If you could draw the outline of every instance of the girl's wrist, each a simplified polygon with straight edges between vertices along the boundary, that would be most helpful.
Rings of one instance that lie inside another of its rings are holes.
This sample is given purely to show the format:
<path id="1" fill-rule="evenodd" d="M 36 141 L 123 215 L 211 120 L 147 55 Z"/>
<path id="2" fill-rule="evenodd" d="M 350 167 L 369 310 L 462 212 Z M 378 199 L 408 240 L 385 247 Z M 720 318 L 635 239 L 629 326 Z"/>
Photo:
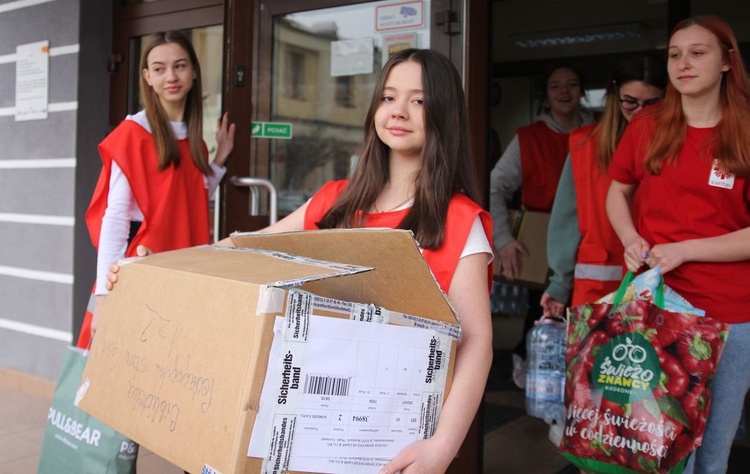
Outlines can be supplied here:
<path id="1" fill-rule="evenodd" d="M 459 438 L 455 436 L 455 433 L 446 432 L 445 430 L 441 431 L 439 426 L 438 428 L 430 439 L 439 452 L 450 454 L 451 459 L 456 456 L 463 442 L 463 438 Z"/>
<path id="2" fill-rule="evenodd" d="M 636 232 L 634 232 L 626 235 L 622 240 L 623 245 L 626 249 L 635 244 L 639 242 L 641 239 L 640 235 Z"/>

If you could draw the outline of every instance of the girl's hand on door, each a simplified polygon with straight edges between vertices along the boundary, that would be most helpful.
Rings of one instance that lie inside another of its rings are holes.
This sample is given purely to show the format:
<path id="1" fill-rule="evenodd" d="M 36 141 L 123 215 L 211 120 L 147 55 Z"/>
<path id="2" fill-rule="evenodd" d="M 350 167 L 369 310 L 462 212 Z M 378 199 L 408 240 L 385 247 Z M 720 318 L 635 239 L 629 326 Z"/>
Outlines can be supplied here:
<path id="1" fill-rule="evenodd" d="M 222 117 L 217 122 L 217 130 L 215 134 L 215 138 L 217 143 L 217 151 L 213 163 L 219 166 L 223 166 L 227 160 L 233 149 L 235 132 L 236 127 L 234 123 L 229 124 L 228 113 L 224 113 Z"/>

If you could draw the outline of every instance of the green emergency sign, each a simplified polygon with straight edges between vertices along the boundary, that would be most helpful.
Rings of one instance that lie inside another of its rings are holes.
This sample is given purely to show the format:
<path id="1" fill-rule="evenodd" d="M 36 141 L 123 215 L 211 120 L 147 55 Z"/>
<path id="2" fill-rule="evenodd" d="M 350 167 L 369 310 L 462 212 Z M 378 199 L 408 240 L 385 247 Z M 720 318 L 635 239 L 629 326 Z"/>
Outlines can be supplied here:
<path id="1" fill-rule="evenodd" d="M 261 122 L 252 122 L 251 127 L 251 137 L 256 138 L 288 139 L 292 138 L 292 123 Z"/>

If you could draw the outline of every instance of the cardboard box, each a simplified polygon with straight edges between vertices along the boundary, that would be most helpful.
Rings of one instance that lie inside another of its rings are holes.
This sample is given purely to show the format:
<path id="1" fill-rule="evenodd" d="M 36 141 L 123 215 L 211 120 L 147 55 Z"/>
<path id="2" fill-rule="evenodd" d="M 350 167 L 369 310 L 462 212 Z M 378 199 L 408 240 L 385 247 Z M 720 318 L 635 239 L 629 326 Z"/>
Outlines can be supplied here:
<path id="1" fill-rule="evenodd" d="M 118 285 L 108 297 L 78 394 L 79 407 L 188 472 L 261 472 L 262 460 L 245 456 L 258 409 L 277 315 L 285 315 L 288 295 L 300 290 L 331 299 L 381 307 L 392 311 L 390 321 L 417 326 L 426 323 L 441 327 L 455 336 L 459 333 L 456 316 L 430 272 L 410 232 L 379 229 L 362 229 L 274 234 L 233 234 L 233 240 L 241 250 L 207 246 L 162 253 L 121 266 Z M 451 340 L 446 393 L 449 388 L 455 352 L 455 341 Z M 346 318 L 361 319 L 368 316 L 364 310 Z M 342 264 L 306 261 L 303 257 Z M 343 317 L 333 311 L 323 316 Z"/>
<path id="2" fill-rule="evenodd" d="M 519 254 L 520 276 L 516 281 L 531 288 L 545 289 L 548 285 L 549 269 L 547 259 L 547 237 L 550 214 L 541 212 L 509 210 L 509 224 L 513 237 L 523 245 L 529 253 L 528 257 Z M 500 272 L 501 268 L 496 253 L 494 266 L 496 279 L 507 282 Z"/>

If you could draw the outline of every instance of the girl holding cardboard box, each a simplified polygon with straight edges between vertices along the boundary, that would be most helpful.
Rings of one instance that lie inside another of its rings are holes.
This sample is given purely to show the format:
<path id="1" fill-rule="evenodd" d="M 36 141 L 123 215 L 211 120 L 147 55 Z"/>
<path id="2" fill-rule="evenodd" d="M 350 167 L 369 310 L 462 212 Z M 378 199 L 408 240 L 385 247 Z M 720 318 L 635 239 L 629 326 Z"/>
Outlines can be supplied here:
<path id="1" fill-rule="evenodd" d="M 434 275 L 459 315 L 462 333 L 457 352 L 451 391 L 444 404 L 437 429 L 431 438 L 413 443 L 382 468 L 381 473 L 443 473 L 458 452 L 480 404 L 492 358 L 492 331 L 488 291 L 491 280 L 491 218 L 477 203 L 477 194 L 467 134 L 460 132 L 468 129 L 465 99 L 459 74 L 448 58 L 429 50 L 410 49 L 394 54 L 384 67 L 365 120 L 365 138 L 362 153 L 351 179 L 329 182 L 304 205 L 264 231 L 293 231 L 335 228 L 384 227 L 408 229 L 413 232 Z M 109 275 L 110 285 L 116 281 L 117 266 L 113 265 Z M 222 244 L 233 245 L 227 238 Z"/>
<path id="2" fill-rule="evenodd" d="M 513 237 L 508 220 L 508 204 L 517 190 L 521 190 L 521 207 L 527 210 L 550 213 L 558 183 L 568 151 L 568 136 L 573 129 L 593 123 L 593 113 L 581 107 L 580 101 L 585 92 L 582 75 L 568 63 L 561 62 L 550 65 L 542 78 L 543 89 L 538 114 L 534 123 L 517 129 L 517 133 L 491 172 L 490 181 L 490 205 L 493 221 L 493 242 L 499 268 L 498 273 L 511 282 L 520 277 L 519 254 L 529 256 L 528 249 Z M 525 366 L 527 335 L 534 323 L 542 314 L 540 303 L 543 291 L 538 288 L 528 288 L 528 307 L 520 339 L 513 351 L 513 381 L 521 388 L 525 388 Z"/>

